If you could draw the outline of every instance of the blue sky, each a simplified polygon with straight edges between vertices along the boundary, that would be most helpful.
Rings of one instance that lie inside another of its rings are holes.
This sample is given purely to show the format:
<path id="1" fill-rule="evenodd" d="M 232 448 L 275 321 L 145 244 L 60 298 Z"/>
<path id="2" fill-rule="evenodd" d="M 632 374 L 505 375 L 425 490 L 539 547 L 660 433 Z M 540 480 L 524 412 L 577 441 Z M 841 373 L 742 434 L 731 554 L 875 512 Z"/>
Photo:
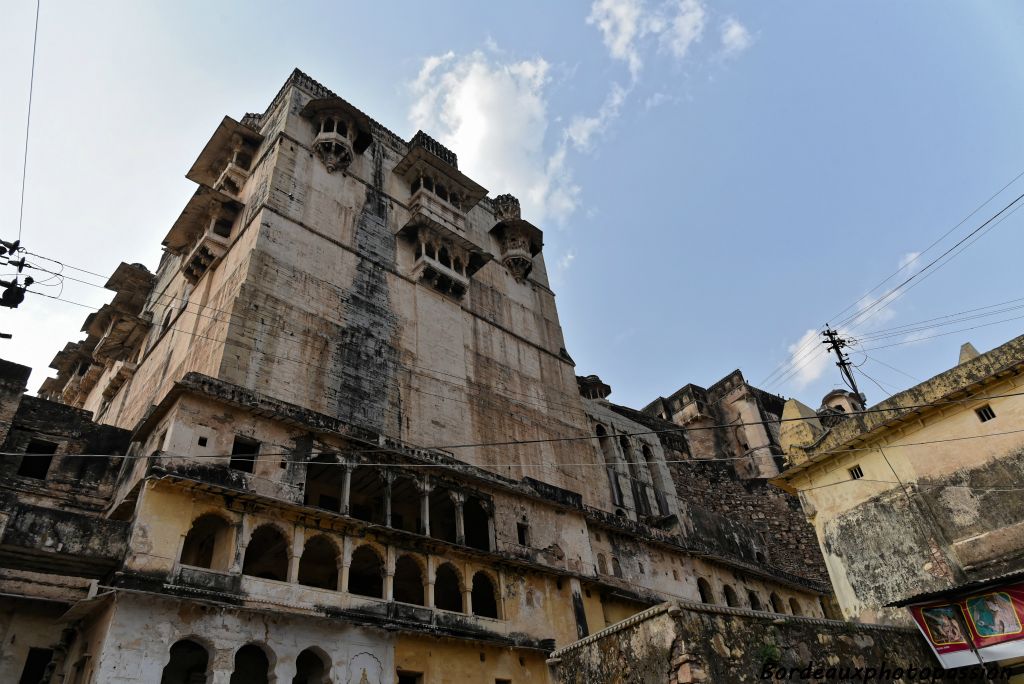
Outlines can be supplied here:
<path id="1" fill-rule="evenodd" d="M 1021 333 L 1019 302 L 971 313 L 992 314 L 950 325 L 900 326 L 1024 297 L 1018 276 L 1024 212 L 1009 216 L 939 270 L 925 272 L 885 308 L 871 304 L 1024 191 L 1021 177 L 930 251 L 911 261 L 1024 169 L 1024 6 L 1013 2 L 817 3 L 605 0 L 569 3 L 77 3 L 46 0 L 42 6 L 23 241 L 33 251 L 106 275 L 123 259 L 156 267 L 161 239 L 193 190 L 184 174 L 222 115 L 262 110 L 296 65 L 406 138 L 421 126 L 459 153 L 460 167 L 495 193 L 511 191 L 523 200 L 525 214 L 545 230 L 545 250 L 568 346 L 580 374 L 597 373 L 614 388 L 613 400 L 638 407 L 689 382 L 708 385 L 735 368 L 770 390 L 815 404 L 840 378 L 824 356 L 807 356 L 815 330 L 849 305 L 872 314 L 843 328 L 863 342 L 853 358 L 885 391 L 861 375 L 862 388 L 872 402 L 954 365 L 961 342 L 971 340 L 983 351 Z M 0 30 L 3 137 L 0 142 L 0 212 L 5 237 L 16 232 L 34 2 L 8 3 Z M 31 388 L 38 386 L 54 353 L 77 334 L 86 309 L 36 296 L 16 311 L 0 311 L 0 330 L 15 333 L 14 341 L 0 341 L 0 356 L 35 367 Z M 110 294 L 67 280 L 41 291 L 96 307 Z M 907 262 L 903 272 L 858 305 L 858 298 Z"/>

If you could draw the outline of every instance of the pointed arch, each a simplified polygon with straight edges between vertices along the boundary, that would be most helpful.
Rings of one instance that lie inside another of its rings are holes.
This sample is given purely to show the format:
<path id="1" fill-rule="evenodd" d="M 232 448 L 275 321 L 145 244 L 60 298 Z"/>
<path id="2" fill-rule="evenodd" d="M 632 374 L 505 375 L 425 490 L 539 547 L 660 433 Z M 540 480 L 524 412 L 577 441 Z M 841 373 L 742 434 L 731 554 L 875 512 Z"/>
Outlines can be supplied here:
<path id="1" fill-rule="evenodd" d="M 234 550 L 232 542 L 233 533 L 232 524 L 219 514 L 213 513 L 206 513 L 195 518 L 184 540 L 180 557 L 180 562 L 185 565 L 221 571 L 228 570 Z"/>
<path id="2" fill-rule="evenodd" d="M 376 598 L 384 598 L 384 562 L 380 553 L 371 544 L 364 544 L 353 550 L 349 573 L 349 583 L 348 592 L 351 594 Z"/>
<path id="3" fill-rule="evenodd" d="M 299 563 L 298 574 L 298 582 L 303 585 L 325 589 L 333 591 L 337 590 L 338 573 L 339 567 L 338 562 L 340 555 L 337 545 L 327 535 L 319 534 L 312 537 L 306 541 Z"/>
<path id="4" fill-rule="evenodd" d="M 425 604 L 423 564 L 412 554 L 403 554 L 396 560 L 393 584 L 394 601 L 421 606 Z"/>
<path id="5" fill-rule="evenodd" d="M 462 579 L 457 569 L 450 563 L 442 563 L 436 570 L 435 575 L 434 602 L 436 608 L 450 611 L 463 612 Z"/>
<path id="6" fill-rule="evenodd" d="M 474 574 L 472 582 L 472 610 L 474 615 L 496 619 L 500 619 L 500 602 L 497 590 L 497 582 L 485 571 L 481 570 Z"/>
<path id="7" fill-rule="evenodd" d="M 209 670 L 210 654 L 208 649 L 197 640 L 186 638 L 175 642 L 169 649 L 169 662 L 163 669 L 160 684 L 193 684 L 199 682 L 207 682 L 209 678 Z"/>
<path id="8" fill-rule="evenodd" d="M 265 523 L 257 528 L 252 534 L 246 547 L 242 570 L 243 574 L 278 581 L 287 581 L 289 555 L 288 550 L 290 546 L 288 537 L 275 524 Z"/>
<path id="9" fill-rule="evenodd" d="M 272 654 L 267 647 L 261 644 L 250 643 L 243 646 L 236 651 L 234 659 L 234 669 L 229 680 L 230 684 L 272 684 L 271 676 Z"/>

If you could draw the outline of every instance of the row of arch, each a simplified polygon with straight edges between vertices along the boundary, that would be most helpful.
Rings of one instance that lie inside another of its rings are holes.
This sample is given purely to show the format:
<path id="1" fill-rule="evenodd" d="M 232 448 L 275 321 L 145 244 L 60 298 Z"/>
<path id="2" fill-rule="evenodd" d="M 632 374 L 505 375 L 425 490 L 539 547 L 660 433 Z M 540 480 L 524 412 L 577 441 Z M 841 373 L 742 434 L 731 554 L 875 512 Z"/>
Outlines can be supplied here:
<path id="1" fill-rule="evenodd" d="M 622 477 L 627 480 L 634 509 L 638 517 L 661 516 L 669 515 L 671 511 L 666 493 L 668 489 L 665 477 L 652 449 L 648 444 L 642 442 L 638 453 L 630 437 L 621 434 L 616 440 L 603 425 L 597 424 L 595 430 L 609 481 L 610 495 L 612 505 L 620 508 L 626 506 L 622 485 Z"/>
<path id="2" fill-rule="evenodd" d="M 375 546 L 365 543 L 353 549 L 348 567 L 343 564 L 341 550 L 331 538 L 318 533 L 306 540 L 298 562 L 295 582 L 306 586 L 458 612 L 470 612 L 478 617 L 501 618 L 496 579 L 484 570 L 477 571 L 468 583 L 452 563 L 444 562 L 435 569 L 433 578 L 428 577 L 425 561 L 411 553 L 403 553 L 396 558 L 393 574 L 389 574 L 384 558 Z M 186 535 L 179 561 L 188 566 L 227 572 L 231 565 L 234 546 L 230 543 L 231 526 L 223 517 L 213 512 L 197 517 Z M 275 524 L 266 523 L 256 528 L 248 540 L 242 560 L 242 574 L 282 582 L 289 582 L 289 540 Z"/>
<path id="3" fill-rule="evenodd" d="M 210 652 L 198 641 L 191 639 L 183 639 L 174 643 L 169 650 L 169 661 L 162 671 L 160 684 L 204 684 L 210 680 Z M 249 643 L 241 647 L 235 652 L 229 684 L 269 684 L 272 680 L 273 654 L 262 644 Z M 321 650 L 313 647 L 301 651 L 296 660 L 296 673 L 290 684 L 331 684 L 329 674 L 331 666 L 330 658 Z"/>
<path id="4" fill-rule="evenodd" d="M 722 592 L 725 603 L 728 607 L 747 608 L 757 611 L 768 611 L 780 614 L 789 614 L 797 616 L 803 615 L 803 611 L 798 600 L 794 597 L 789 597 L 788 604 L 775 592 L 771 593 L 767 605 L 762 601 L 760 596 L 754 590 L 747 588 L 746 605 L 742 602 L 739 595 L 733 586 L 729 584 L 724 584 Z M 698 578 L 698 589 L 701 601 L 707 604 L 718 604 L 710 583 L 704 578 Z"/>

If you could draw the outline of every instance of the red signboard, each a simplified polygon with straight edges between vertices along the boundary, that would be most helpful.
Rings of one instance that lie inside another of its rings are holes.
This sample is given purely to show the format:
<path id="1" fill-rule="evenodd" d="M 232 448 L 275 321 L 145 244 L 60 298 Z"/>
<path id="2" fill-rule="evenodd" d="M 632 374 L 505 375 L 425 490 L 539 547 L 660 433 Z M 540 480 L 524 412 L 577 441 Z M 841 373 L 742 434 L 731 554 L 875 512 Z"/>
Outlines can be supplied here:
<path id="1" fill-rule="evenodd" d="M 948 668 L 976 664 L 980 659 L 985 662 L 994 662 L 1010 658 L 1024 656 L 1024 582 L 989 589 L 954 602 L 938 601 L 911 607 L 912 615 L 943 665 Z"/>

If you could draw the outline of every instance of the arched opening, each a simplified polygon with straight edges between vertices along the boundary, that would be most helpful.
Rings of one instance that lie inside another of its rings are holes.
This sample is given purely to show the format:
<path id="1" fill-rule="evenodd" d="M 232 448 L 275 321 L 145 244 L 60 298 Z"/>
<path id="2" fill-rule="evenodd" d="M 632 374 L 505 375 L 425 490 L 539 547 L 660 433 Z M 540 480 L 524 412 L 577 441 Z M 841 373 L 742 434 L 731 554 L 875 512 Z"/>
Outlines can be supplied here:
<path id="1" fill-rule="evenodd" d="M 796 598 L 789 598 L 789 605 L 791 614 L 795 616 L 799 616 L 803 615 L 803 612 L 799 602 Z"/>
<path id="2" fill-rule="evenodd" d="M 232 529 L 228 522 L 217 514 L 205 514 L 195 519 L 184 540 L 180 561 L 183 565 L 222 571 L 229 569 L 233 550 L 231 541 Z"/>
<path id="3" fill-rule="evenodd" d="M 391 497 L 391 526 L 396 529 L 417 533 L 422 533 L 422 522 L 420 518 L 421 508 L 419 490 L 414 479 L 410 477 L 399 476 L 392 482 Z"/>
<path id="4" fill-rule="evenodd" d="M 437 258 L 438 262 L 443 266 L 450 268 L 451 266 L 451 260 L 450 255 L 448 250 L 444 245 L 439 249 Z"/>
<path id="5" fill-rule="evenodd" d="M 368 522 L 382 525 L 384 521 L 385 482 L 378 471 L 368 466 L 361 466 L 353 469 L 351 477 L 350 492 L 350 503 L 349 514 L 353 517 Z"/>
<path id="6" fill-rule="evenodd" d="M 630 485 L 636 511 L 638 515 L 649 516 L 651 511 L 646 489 L 646 483 L 642 475 L 642 470 L 638 462 L 630 440 L 625 436 L 620 436 L 619 441 L 623 456 L 625 459 L 630 478 Z"/>
<path id="7" fill-rule="evenodd" d="M 701 602 L 707 604 L 713 604 L 715 603 L 712 589 L 710 584 L 705 578 L 698 578 L 697 584 Z"/>
<path id="8" fill-rule="evenodd" d="M 614 445 L 603 426 L 599 424 L 596 428 L 596 432 L 603 458 L 609 482 L 611 498 L 613 506 L 623 506 L 623 500 L 619 475 L 616 467 L 617 459 Z"/>
<path id="9" fill-rule="evenodd" d="M 435 574 L 434 601 L 436 608 L 449 611 L 462 612 L 463 608 L 462 594 L 459 575 L 453 566 L 447 562 L 438 567 Z"/>
<path id="10" fill-rule="evenodd" d="M 430 508 L 429 514 L 430 518 L 430 536 L 439 539 L 453 543 L 456 543 L 456 511 L 449 490 L 439 487 L 431 491 L 429 500 Z"/>
<path id="11" fill-rule="evenodd" d="M 607 564 L 605 556 L 602 554 L 598 554 L 597 559 L 597 569 L 599 574 L 603 575 L 607 575 Z"/>
<path id="12" fill-rule="evenodd" d="M 471 601 L 473 614 L 478 616 L 498 619 L 499 612 L 496 589 L 491 579 L 485 572 L 479 571 L 474 576 L 472 582 L 472 597 Z"/>
<path id="13" fill-rule="evenodd" d="M 618 578 L 623 578 L 623 575 L 620 562 L 617 557 L 612 557 L 612 563 L 613 575 Z"/>
<path id="14" fill-rule="evenodd" d="M 666 492 L 668 491 L 665 485 L 665 479 L 653 451 L 649 445 L 645 444 L 642 447 L 642 452 L 654 485 L 654 493 L 659 512 L 661 516 L 669 515 L 670 511 Z"/>
<path id="15" fill-rule="evenodd" d="M 733 587 L 728 584 L 724 586 L 723 591 L 727 606 L 732 607 L 739 607 L 739 602 L 738 597 Z"/>
<path id="16" fill-rule="evenodd" d="M 751 610 L 758 611 L 762 611 L 762 605 L 760 599 L 756 593 L 752 590 L 748 590 L 747 595 Z"/>
<path id="17" fill-rule="evenodd" d="M 411 555 L 404 555 L 397 558 L 393 583 L 394 601 L 417 605 L 425 605 L 423 575 L 420 564 Z"/>
<path id="18" fill-rule="evenodd" d="M 269 684 L 269 675 L 270 661 L 263 649 L 254 644 L 249 644 L 242 647 L 236 652 L 234 660 L 234 670 L 230 678 L 230 684 Z"/>
<path id="19" fill-rule="evenodd" d="M 477 497 L 468 497 L 463 506 L 463 514 L 465 541 L 467 546 L 486 551 L 490 551 L 490 517 L 482 502 Z"/>
<path id="20" fill-rule="evenodd" d="M 785 614 L 785 605 L 784 603 L 777 593 L 773 592 L 770 595 L 770 601 L 772 608 L 773 612 L 781 614 Z"/>
<path id="21" fill-rule="evenodd" d="M 304 498 L 306 505 L 336 512 L 340 512 L 343 486 L 344 467 L 333 454 L 317 454 L 307 465 Z"/>
<path id="22" fill-rule="evenodd" d="M 246 548 L 243 563 L 243 574 L 278 581 L 287 581 L 288 557 L 288 542 L 284 534 L 276 526 L 265 524 L 257 529 L 252 535 Z"/>
<path id="23" fill-rule="evenodd" d="M 334 544 L 326 537 L 322 535 L 312 537 L 306 543 L 299 563 L 298 574 L 298 582 L 303 585 L 330 590 L 337 590 L 338 572 L 338 551 Z"/>
<path id="24" fill-rule="evenodd" d="M 353 553 L 349 573 L 349 585 L 348 590 L 350 594 L 379 598 L 384 598 L 383 586 L 384 566 L 382 558 L 372 546 L 364 544 L 356 549 Z"/>
<path id="25" fill-rule="evenodd" d="M 329 684 L 330 680 L 327 676 L 329 666 L 322 657 L 321 655 L 312 649 L 308 648 L 300 652 L 296 660 L 297 673 L 292 680 L 292 684 Z"/>
<path id="26" fill-rule="evenodd" d="M 208 678 L 207 670 L 209 662 L 209 655 L 206 649 L 194 641 L 187 639 L 182 639 L 173 644 L 170 648 L 170 661 L 163 669 L 160 684 L 205 684 Z"/>

